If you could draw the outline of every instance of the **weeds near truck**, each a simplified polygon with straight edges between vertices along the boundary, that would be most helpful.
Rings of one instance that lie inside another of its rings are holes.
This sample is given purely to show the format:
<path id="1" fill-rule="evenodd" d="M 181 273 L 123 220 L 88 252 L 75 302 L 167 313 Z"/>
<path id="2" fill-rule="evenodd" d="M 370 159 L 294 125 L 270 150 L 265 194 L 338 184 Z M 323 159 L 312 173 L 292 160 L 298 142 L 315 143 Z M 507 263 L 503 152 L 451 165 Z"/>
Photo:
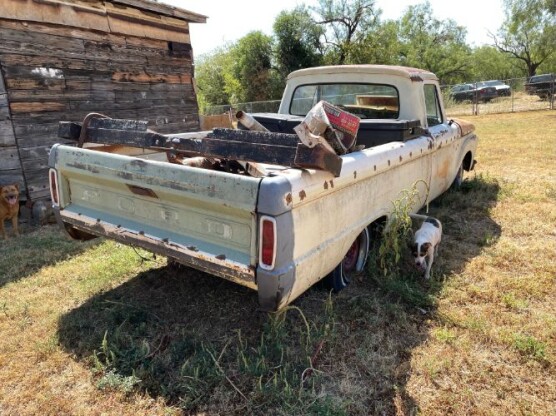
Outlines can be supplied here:
<path id="1" fill-rule="evenodd" d="M 397 200 L 392 201 L 392 210 L 390 213 L 391 217 L 382 235 L 378 251 L 378 257 L 381 268 L 385 276 L 389 274 L 396 274 L 399 270 L 399 263 L 404 252 L 407 251 L 408 244 L 412 229 L 412 221 L 409 215 L 414 207 L 422 204 L 418 187 L 420 184 L 426 186 L 426 194 L 424 200 L 428 200 L 428 185 L 424 180 L 419 180 L 409 189 L 403 190 Z"/>
<path id="2" fill-rule="evenodd" d="M 429 283 L 414 274 L 403 258 L 411 254 L 401 246 L 398 276 L 386 279 L 378 264 L 337 295 L 315 288 L 300 297 L 294 308 L 273 316 L 257 313 L 257 295 L 248 289 L 187 269 L 178 271 L 166 266 L 165 258 L 143 263 L 131 248 L 107 241 L 80 243 L 67 241 L 55 228 L 48 227 L 0 245 L 0 413 L 8 415 L 62 414 L 220 414 L 253 415 L 486 414 L 553 414 L 556 410 L 556 302 L 554 295 L 556 264 L 554 192 L 556 156 L 552 147 L 556 120 L 552 111 L 473 118 L 480 140 L 478 173 L 470 174 L 459 192 L 450 192 L 430 204 L 430 215 L 442 220 L 445 235 Z"/>

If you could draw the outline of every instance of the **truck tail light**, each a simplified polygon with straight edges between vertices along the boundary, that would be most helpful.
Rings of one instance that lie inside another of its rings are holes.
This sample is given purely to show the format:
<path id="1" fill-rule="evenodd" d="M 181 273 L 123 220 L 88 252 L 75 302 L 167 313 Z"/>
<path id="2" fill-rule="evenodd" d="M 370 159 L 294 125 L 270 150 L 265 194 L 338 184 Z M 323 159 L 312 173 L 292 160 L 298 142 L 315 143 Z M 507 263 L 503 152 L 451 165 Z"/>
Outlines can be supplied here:
<path id="1" fill-rule="evenodd" d="M 58 206 L 59 204 L 59 196 L 57 180 L 57 174 L 56 170 L 51 168 L 49 171 L 49 176 L 50 192 L 52 201 L 54 206 Z"/>
<path id="2" fill-rule="evenodd" d="M 262 269 L 269 270 L 273 270 L 276 257 L 276 247 L 277 243 L 276 226 L 276 222 L 274 218 L 266 216 L 262 216 L 260 220 L 260 233 L 259 244 L 260 266 Z"/>

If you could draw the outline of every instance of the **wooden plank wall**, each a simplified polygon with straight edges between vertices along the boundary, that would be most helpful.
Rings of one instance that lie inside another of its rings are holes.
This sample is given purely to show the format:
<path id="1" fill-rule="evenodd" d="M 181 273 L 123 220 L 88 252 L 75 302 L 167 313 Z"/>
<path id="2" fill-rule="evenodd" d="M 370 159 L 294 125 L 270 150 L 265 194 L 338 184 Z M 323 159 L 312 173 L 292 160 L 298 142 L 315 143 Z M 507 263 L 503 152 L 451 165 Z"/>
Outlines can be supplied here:
<path id="1" fill-rule="evenodd" d="M 17 183 L 23 188 L 24 184 L 21 166 L 19 158 L 9 110 L 8 98 L 1 70 L 0 73 L 0 186 L 13 183 Z"/>
<path id="2" fill-rule="evenodd" d="M 199 130 L 198 109 L 192 83 L 192 60 L 190 44 L 150 39 L 58 25 L 0 19 L 0 67 L 2 71 L 17 144 L 31 200 L 49 197 L 47 172 L 48 150 L 57 141 L 57 127 L 60 120 L 80 121 L 90 112 L 99 112 L 114 118 L 145 119 L 149 121 L 149 127 L 161 133 Z M 6 101 L 0 101 L 0 166 L 17 166 L 6 149 L 13 148 L 14 142 L 5 123 Z"/>

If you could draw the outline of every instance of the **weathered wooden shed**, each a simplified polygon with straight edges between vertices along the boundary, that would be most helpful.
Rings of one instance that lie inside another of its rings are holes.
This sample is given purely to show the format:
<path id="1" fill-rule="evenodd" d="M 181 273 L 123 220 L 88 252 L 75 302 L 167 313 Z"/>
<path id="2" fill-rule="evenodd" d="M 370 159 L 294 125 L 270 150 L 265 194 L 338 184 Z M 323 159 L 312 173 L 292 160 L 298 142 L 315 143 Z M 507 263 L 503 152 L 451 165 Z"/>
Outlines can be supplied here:
<path id="1" fill-rule="evenodd" d="M 90 112 L 99 112 L 111 117 L 149 120 L 149 127 L 161 133 L 197 130 L 199 126 L 198 109 L 193 84 L 193 60 L 188 23 L 206 23 L 206 16 L 148 0 L 2 0 L 0 7 L 0 182 L 19 182 L 24 190 L 22 198 L 32 201 L 49 197 L 48 182 L 48 149 L 61 139 L 57 138 L 58 121 L 80 121 Z"/>

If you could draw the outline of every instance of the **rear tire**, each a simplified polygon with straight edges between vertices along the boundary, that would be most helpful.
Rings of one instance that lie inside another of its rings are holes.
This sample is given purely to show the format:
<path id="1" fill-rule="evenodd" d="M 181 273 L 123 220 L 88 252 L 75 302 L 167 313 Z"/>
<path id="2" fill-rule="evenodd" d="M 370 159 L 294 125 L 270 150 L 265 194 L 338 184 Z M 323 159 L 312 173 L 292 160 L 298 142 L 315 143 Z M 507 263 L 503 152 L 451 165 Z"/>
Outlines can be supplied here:
<path id="1" fill-rule="evenodd" d="M 368 256 L 370 243 L 369 232 L 367 228 L 365 228 L 352 244 L 348 251 L 340 263 L 330 274 L 326 276 L 325 281 L 326 285 L 335 292 L 338 292 L 348 286 L 355 274 L 363 270 Z"/>

